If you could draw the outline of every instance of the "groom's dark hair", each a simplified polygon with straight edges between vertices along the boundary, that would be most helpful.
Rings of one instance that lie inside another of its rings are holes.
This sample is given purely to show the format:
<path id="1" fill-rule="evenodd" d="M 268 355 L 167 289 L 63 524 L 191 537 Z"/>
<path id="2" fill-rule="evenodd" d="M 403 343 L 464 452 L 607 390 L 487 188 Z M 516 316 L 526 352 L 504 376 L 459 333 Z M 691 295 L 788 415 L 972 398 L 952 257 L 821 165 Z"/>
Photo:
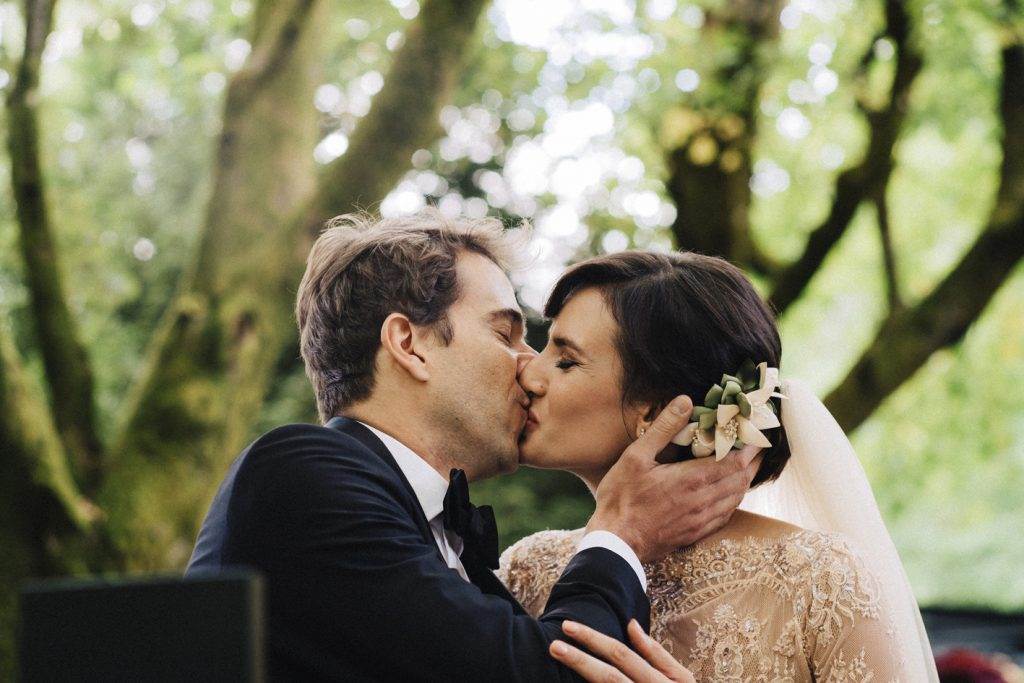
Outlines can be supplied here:
<path id="1" fill-rule="evenodd" d="M 394 311 L 407 315 L 413 324 L 430 327 L 445 346 L 453 340 L 453 331 L 446 312 L 461 294 L 457 274 L 457 258 L 461 252 L 475 252 L 492 260 L 504 270 L 509 270 L 517 259 L 528 230 L 505 231 L 501 221 L 494 218 L 449 218 L 436 209 L 429 208 L 413 215 L 380 219 L 367 214 L 347 214 L 332 219 L 312 247 L 297 295 L 296 313 L 300 334 L 300 348 L 307 374 L 314 387 L 320 419 L 326 421 L 351 404 L 370 397 L 374 384 L 376 354 L 380 346 L 381 324 Z"/>
<path id="2" fill-rule="evenodd" d="M 781 342 L 772 312 L 740 269 L 720 258 L 689 252 L 660 253 L 628 251 L 587 259 L 568 269 L 556 284 L 543 311 L 547 318 L 555 318 L 572 296 L 585 289 L 597 288 L 602 294 L 618 326 L 616 344 L 623 368 L 621 383 L 624 405 L 651 403 L 657 411 L 678 394 L 686 394 L 699 406 L 708 391 L 725 373 L 735 374 L 746 359 L 778 368 L 781 357 Z M 764 430 L 773 447 L 764 450 L 762 462 L 752 486 L 778 477 L 791 454 L 783 428 Z M 780 399 L 772 399 L 778 412 Z"/>

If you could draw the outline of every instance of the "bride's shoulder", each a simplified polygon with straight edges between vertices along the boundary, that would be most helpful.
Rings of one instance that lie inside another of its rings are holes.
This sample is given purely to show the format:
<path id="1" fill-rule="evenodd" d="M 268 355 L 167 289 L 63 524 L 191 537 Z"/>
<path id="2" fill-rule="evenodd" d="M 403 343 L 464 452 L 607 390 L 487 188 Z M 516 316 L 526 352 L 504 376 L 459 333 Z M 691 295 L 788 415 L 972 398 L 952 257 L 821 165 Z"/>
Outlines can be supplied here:
<path id="1" fill-rule="evenodd" d="M 551 565 L 553 561 L 563 557 L 567 559 L 573 555 L 576 547 L 585 532 L 582 528 L 574 530 L 546 530 L 534 533 L 521 539 L 510 546 L 502 553 L 499 564 L 503 567 L 517 564 L 542 565 Z"/>
<path id="2" fill-rule="evenodd" d="M 536 617 L 541 613 L 551 587 L 558 579 L 583 535 L 583 529 L 575 530 L 548 530 L 535 533 L 518 541 L 505 550 L 501 555 L 497 575 L 528 612 Z"/>
<path id="3" fill-rule="evenodd" d="M 757 584 L 782 581 L 797 591 L 817 585 L 835 584 L 837 591 L 852 585 L 852 591 L 869 599 L 877 592 L 872 588 L 873 580 L 847 539 L 840 534 L 810 530 L 767 517 L 739 511 L 725 528 L 691 546 L 676 551 L 650 571 L 672 582 L 681 581 L 696 588 L 708 582 L 716 583 L 721 580 L 752 581 Z"/>

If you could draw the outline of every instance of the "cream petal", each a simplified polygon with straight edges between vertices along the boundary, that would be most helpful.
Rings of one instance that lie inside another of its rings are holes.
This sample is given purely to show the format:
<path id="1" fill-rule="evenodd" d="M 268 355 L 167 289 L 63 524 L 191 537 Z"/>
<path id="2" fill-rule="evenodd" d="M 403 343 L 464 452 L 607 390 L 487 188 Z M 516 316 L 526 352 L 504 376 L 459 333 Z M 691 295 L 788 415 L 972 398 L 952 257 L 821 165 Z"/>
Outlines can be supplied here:
<path id="1" fill-rule="evenodd" d="M 695 457 L 705 457 L 710 455 L 715 452 L 713 446 L 709 446 L 705 444 L 699 439 L 695 439 L 692 445 L 692 451 Z"/>
<path id="2" fill-rule="evenodd" d="M 770 386 L 772 390 L 776 389 L 779 384 L 779 370 L 776 368 L 769 368 L 766 368 L 766 370 L 764 377 L 764 383 L 759 386 L 764 387 Z"/>
<path id="3" fill-rule="evenodd" d="M 695 435 L 694 443 L 699 443 L 706 448 L 713 449 L 714 445 L 714 430 L 700 430 L 698 429 Z"/>
<path id="4" fill-rule="evenodd" d="M 716 461 L 722 460 L 730 451 L 735 442 L 735 437 L 729 437 L 721 427 L 717 427 L 715 434 L 715 445 Z"/>
<path id="5" fill-rule="evenodd" d="M 672 443 L 683 446 L 689 446 L 693 441 L 699 426 L 697 422 L 690 422 L 684 429 L 674 436 L 671 440 Z"/>
<path id="6" fill-rule="evenodd" d="M 759 373 L 759 386 L 765 386 L 766 372 L 768 367 L 767 362 L 763 362 L 757 365 L 757 369 Z"/>
<path id="7" fill-rule="evenodd" d="M 750 420 L 754 427 L 760 430 L 772 428 L 780 426 L 779 420 L 776 414 L 771 410 L 764 406 L 757 406 L 752 409 Z"/>
<path id="8" fill-rule="evenodd" d="M 755 445 L 763 448 L 767 448 L 771 446 L 770 441 L 747 419 L 741 417 L 738 418 L 739 426 L 738 432 L 741 439 L 746 443 Z"/>
<path id="9" fill-rule="evenodd" d="M 719 426 L 727 424 L 740 412 L 739 406 L 734 404 L 720 404 L 717 409 L 717 423 Z"/>
<path id="10" fill-rule="evenodd" d="M 762 387 L 762 388 L 746 393 L 746 397 L 752 406 L 761 405 L 765 404 L 772 394 L 771 395 L 772 389 L 768 387 Z"/>

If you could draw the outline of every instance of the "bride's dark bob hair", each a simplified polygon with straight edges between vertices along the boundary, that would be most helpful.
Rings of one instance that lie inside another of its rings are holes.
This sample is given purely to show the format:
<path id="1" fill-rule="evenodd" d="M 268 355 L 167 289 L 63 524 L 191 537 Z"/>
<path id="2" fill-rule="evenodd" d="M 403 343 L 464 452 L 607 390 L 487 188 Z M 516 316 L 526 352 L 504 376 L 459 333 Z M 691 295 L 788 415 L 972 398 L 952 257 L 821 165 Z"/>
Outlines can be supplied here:
<path id="1" fill-rule="evenodd" d="M 600 290 L 619 328 L 615 340 L 623 367 L 622 388 L 624 406 L 651 403 L 659 412 L 673 397 L 684 393 L 700 406 L 708 390 L 726 374 L 735 374 L 746 359 L 779 368 L 781 343 L 773 314 L 741 270 L 723 259 L 690 252 L 657 253 L 638 251 L 625 251 L 584 260 L 568 269 L 557 282 L 545 306 L 544 316 L 554 319 L 573 295 L 591 287 Z M 782 427 L 763 432 L 773 445 L 764 451 L 762 463 L 752 485 L 775 479 L 782 471 L 791 453 Z M 781 415 L 779 401 L 773 397 L 777 413 Z"/>

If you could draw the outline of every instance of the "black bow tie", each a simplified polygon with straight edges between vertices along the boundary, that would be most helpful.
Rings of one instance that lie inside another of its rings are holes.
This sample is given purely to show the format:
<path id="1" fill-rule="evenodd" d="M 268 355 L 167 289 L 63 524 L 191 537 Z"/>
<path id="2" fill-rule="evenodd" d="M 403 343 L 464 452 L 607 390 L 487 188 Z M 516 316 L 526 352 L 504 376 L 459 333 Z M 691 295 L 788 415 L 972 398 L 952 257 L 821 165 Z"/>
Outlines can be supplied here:
<path id="1" fill-rule="evenodd" d="M 443 507 L 443 524 L 445 528 L 459 535 L 463 541 L 465 549 L 469 549 L 489 567 L 496 570 L 499 566 L 498 535 L 492 506 L 475 506 L 470 503 L 468 482 L 462 469 L 452 469 L 450 473 L 450 483 L 444 498 Z"/>

